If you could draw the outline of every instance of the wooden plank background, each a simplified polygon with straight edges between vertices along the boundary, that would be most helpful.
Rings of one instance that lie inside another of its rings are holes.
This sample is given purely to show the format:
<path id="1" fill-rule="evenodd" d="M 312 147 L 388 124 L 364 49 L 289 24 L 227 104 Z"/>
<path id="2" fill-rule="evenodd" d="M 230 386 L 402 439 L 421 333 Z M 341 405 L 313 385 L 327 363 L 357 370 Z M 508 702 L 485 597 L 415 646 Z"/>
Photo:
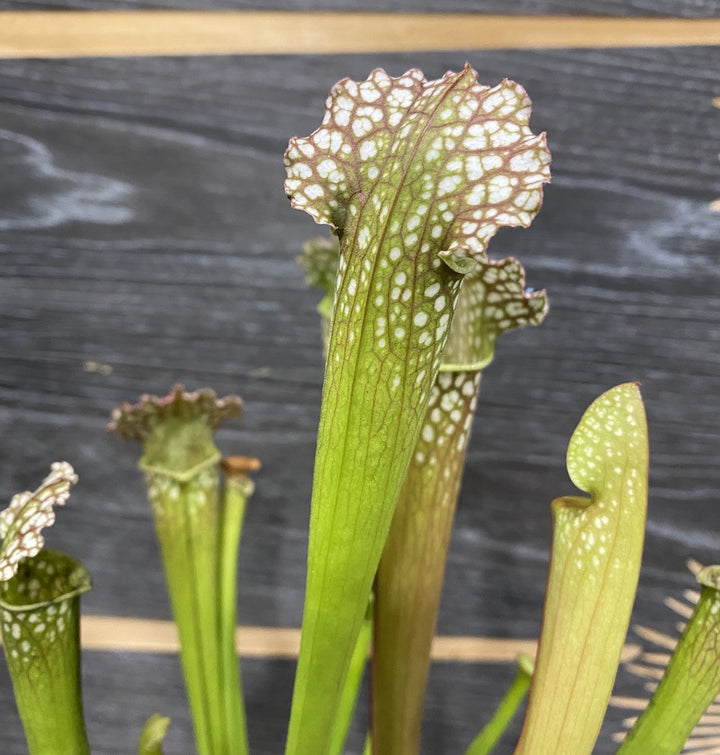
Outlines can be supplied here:
<path id="1" fill-rule="evenodd" d="M 720 215 L 710 205 L 720 194 L 717 155 L 720 143 L 716 47 L 514 50 L 325 55 L 0 59 L 0 499 L 36 484 L 52 459 L 68 458 L 82 478 L 47 542 L 83 559 L 96 583 L 82 604 L 87 615 L 166 620 L 170 617 L 147 503 L 136 467 L 138 448 L 105 435 L 104 426 L 114 405 L 146 391 L 165 392 L 176 380 L 244 396 L 246 416 L 220 433 L 223 451 L 258 456 L 264 463 L 248 513 L 241 553 L 239 610 L 241 623 L 256 627 L 298 627 L 301 617 L 308 507 L 322 372 L 315 293 L 307 290 L 294 260 L 304 239 L 323 230 L 286 204 L 281 156 L 289 137 L 316 128 L 328 88 L 344 75 L 361 78 L 378 65 L 396 75 L 415 65 L 432 78 L 469 61 L 487 84 L 509 75 L 525 85 L 534 101 L 533 128 L 548 131 L 555 167 L 543 210 L 530 231 L 502 231 L 491 245 L 491 256 L 517 255 L 527 266 L 529 286 L 548 288 L 552 311 L 543 327 L 505 337 L 484 382 L 449 562 L 439 630 L 442 635 L 530 640 L 537 635 L 550 534 L 549 500 L 572 489 L 563 467 L 566 442 L 583 409 L 600 391 L 625 380 L 642 381 L 651 431 L 651 495 L 647 546 L 634 620 L 671 631 L 675 620 L 661 599 L 691 585 L 684 559 L 718 562 L 720 522 L 720 359 L 719 248 Z M 144 718 L 155 709 L 172 716 L 168 753 L 192 753 L 191 733 L 176 656 L 164 653 L 138 653 L 90 650 L 84 660 L 88 725 L 94 753 L 130 753 Z M 423 752 L 432 755 L 462 752 L 514 673 L 498 656 L 498 662 L 437 662 L 431 673 Z M 293 660 L 256 656 L 242 660 L 254 754 L 281 753 L 293 677 Z M 603 3 L 607 14 L 717 18 L 717 2 Z M 5 670 L 0 665 L 0 726 L 3 755 L 25 752 Z M 517 13 L 594 13 L 592 3 L 515 3 Z M 504 3 L 455 1 L 447 10 L 505 12 Z M 297 1 L 267 5 L 279 9 L 338 9 L 347 4 Z M 83 8 L 87 3 L 3 3 L 0 9 Z M 359 752 L 366 706 L 358 714 L 348 752 Z M 127 8 L 193 7 L 180 2 L 124 3 Z M 618 691 L 637 693 L 638 683 L 621 673 Z M 613 752 L 606 728 L 596 752 Z M 387 3 L 363 3 L 363 8 L 387 10 Z"/>
<path id="2" fill-rule="evenodd" d="M 589 0 L 516 0 L 510 4 L 502 0 L 443 0 L 441 5 L 434 0 L 365 0 L 361 3 L 351 3 L 346 0 L 219 0 L 205 0 L 202 4 L 194 0 L 55 0 L 47 2 L 40 0 L 0 0 L 0 9 L 17 10 L 57 10 L 74 9 L 113 10 L 126 9 L 137 10 L 172 9 L 203 10 L 208 9 L 329 11 L 405 12 L 480 13 L 499 13 L 507 15 L 565 15 L 582 16 L 708 18 L 717 17 L 720 7 L 717 0 L 604 0 L 600 3 Z"/>
<path id="3" fill-rule="evenodd" d="M 597 47 L 708 45 L 720 44 L 720 19 L 634 18 L 581 18 L 569 16 L 510 16 L 467 14 L 435 14 L 209 11 L 198 12 L 161 10 L 132 12 L 70 11 L 44 13 L 7 11 L 0 15 L 0 57 L 39 57 L 157 55 L 370 53 L 462 49 L 592 48 Z"/>

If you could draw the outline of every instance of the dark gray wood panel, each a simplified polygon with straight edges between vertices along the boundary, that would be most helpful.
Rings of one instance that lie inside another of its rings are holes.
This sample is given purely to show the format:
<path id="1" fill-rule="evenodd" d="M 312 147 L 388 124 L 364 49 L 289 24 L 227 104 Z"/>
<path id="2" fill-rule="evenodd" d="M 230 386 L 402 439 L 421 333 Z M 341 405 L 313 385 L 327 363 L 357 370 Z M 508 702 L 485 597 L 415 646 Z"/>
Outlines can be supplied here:
<path id="1" fill-rule="evenodd" d="M 245 624 L 300 625 L 309 494 L 322 373 L 314 292 L 307 291 L 294 258 L 306 237 L 323 231 L 286 205 L 281 156 L 290 135 L 308 133 L 318 125 L 327 88 L 341 76 L 363 77 L 378 64 L 397 74 L 414 65 L 434 77 L 469 60 L 489 84 L 507 75 L 524 83 L 534 100 L 534 128 L 548 130 L 555 175 L 533 229 L 501 232 L 490 248 L 492 257 L 514 254 L 526 263 L 529 285 L 548 288 L 552 311 L 543 327 L 503 338 L 484 382 L 453 543 L 439 630 L 444 633 L 528 637 L 537 632 L 550 536 L 549 500 L 572 489 L 563 467 L 566 442 L 583 409 L 600 391 L 625 380 L 642 380 L 651 428 L 651 508 L 637 619 L 669 630 L 674 623 L 661 598 L 690 584 L 683 560 L 718 561 L 719 525 L 717 459 L 720 451 L 718 253 L 720 217 L 707 207 L 720 192 L 717 158 L 720 114 L 710 101 L 716 96 L 717 49 L 246 58 L 0 61 L 0 498 L 36 484 L 52 459 L 68 458 L 82 479 L 47 540 L 86 561 L 96 585 L 83 601 L 86 612 L 167 618 L 169 612 L 142 482 L 134 466 L 140 450 L 106 435 L 104 425 L 114 404 L 146 392 L 165 392 L 176 380 L 244 396 L 247 415 L 219 435 L 224 451 L 257 455 L 264 463 L 248 513 L 241 556 L 240 619 Z M 468 666 L 431 691 L 427 728 L 428 754 L 459 752 L 509 672 Z M 149 686 L 145 701 L 166 699 L 155 667 L 124 660 Z M 247 681 L 273 690 L 292 674 L 250 666 Z M 91 655 L 109 691 L 118 668 L 116 656 Z M 8 684 L 0 685 L 0 722 L 14 726 Z M 128 720 L 118 718 L 102 736 L 129 744 Z M 258 725 L 281 737 L 284 709 Z M 87 370 L 86 362 L 110 365 L 111 374 Z M 88 706 L 92 726 L 106 716 Z M 452 687 L 458 706 L 444 702 Z"/>
<path id="2" fill-rule="evenodd" d="M 361 7 L 347 0 L 269 0 L 262 2 L 247 0 L 205 0 L 201 3 L 195 0 L 67 0 L 45 2 L 41 0 L 0 0 L 0 10 L 40 10 L 77 9 L 110 10 L 127 9 L 136 10 L 159 9 L 194 10 L 216 9 L 220 10 L 357 11 L 476 13 L 515 15 L 546 15 L 550 14 L 594 16 L 630 16 L 704 18 L 720 16 L 720 2 L 716 0 L 606 0 L 601 4 L 580 0 L 518 0 L 510 4 L 499 0 L 443 0 L 441 6 L 431 0 L 364 0 Z"/>

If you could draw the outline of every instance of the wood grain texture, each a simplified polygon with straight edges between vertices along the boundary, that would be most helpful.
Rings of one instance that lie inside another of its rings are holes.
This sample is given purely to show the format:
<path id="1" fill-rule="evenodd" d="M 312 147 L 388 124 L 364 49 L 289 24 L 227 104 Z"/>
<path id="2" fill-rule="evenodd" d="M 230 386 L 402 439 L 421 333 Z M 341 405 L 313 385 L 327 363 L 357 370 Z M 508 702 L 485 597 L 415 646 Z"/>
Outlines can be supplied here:
<path id="1" fill-rule="evenodd" d="M 224 452 L 254 455 L 264 462 L 249 506 L 241 550 L 239 613 L 242 624 L 293 627 L 300 624 L 312 465 L 322 374 L 317 296 L 306 289 L 294 259 L 305 237 L 322 231 L 289 207 L 283 193 L 281 156 L 290 135 L 310 133 L 319 122 L 327 89 L 341 76 L 363 77 L 378 64 L 396 75 L 414 65 L 434 77 L 469 60 L 489 84 L 507 75 L 524 83 L 534 100 L 533 130 L 548 130 L 555 175 L 533 229 L 501 232 L 491 246 L 492 257 L 514 254 L 526 263 L 529 285 L 548 288 L 552 311 L 543 327 L 503 338 L 483 386 L 449 561 L 439 633 L 526 639 L 537 634 L 550 535 L 549 500 L 572 489 L 564 469 L 565 446 L 584 408 L 604 389 L 629 379 L 642 381 L 651 433 L 651 495 L 648 538 L 635 619 L 671 632 L 674 618 L 660 600 L 692 584 L 683 562 L 691 555 L 706 563 L 718 560 L 720 419 L 718 216 L 708 206 L 720 193 L 718 174 L 717 48 L 608 51 L 472 52 L 413 55 L 0 61 L 0 498 L 35 485 L 56 457 L 71 460 L 81 478 L 47 542 L 84 560 L 96 585 L 84 598 L 85 613 L 160 619 L 170 618 L 150 515 L 136 463 L 140 450 L 104 433 L 112 406 L 146 391 L 165 392 L 175 380 L 244 396 L 247 414 L 219 434 Z M 87 654 L 87 710 L 95 752 L 130 752 L 140 724 L 155 709 L 176 720 L 170 753 L 191 752 L 177 666 L 171 656 L 98 653 Z M 509 666 L 434 665 L 424 741 L 428 755 L 462 752 L 513 672 Z M 289 704 L 292 662 L 255 659 L 244 668 L 257 753 L 279 753 Z M 5 669 L 0 665 L 0 726 L 7 755 L 23 752 Z M 622 694 L 634 694 L 630 680 L 621 677 Z M 612 752 L 606 737 L 597 752 Z"/>
<path id="2" fill-rule="evenodd" d="M 441 7 L 436 0 L 363 0 L 362 9 L 367 11 L 430 12 L 437 13 L 440 6 L 443 13 L 498 13 L 512 15 L 543 15 L 632 16 L 707 18 L 720 17 L 720 2 L 716 0 L 604 0 L 600 3 L 589 0 L 517 0 L 509 4 L 504 0 L 443 0 Z M 201 0 L 101 0 L 0 0 L 0 9 L 31 10 L 95 9 L 104 10 L 133 9 L 137 10 L 168 9 L 198 10 L 206 9 L 334 11 L 357 10 L 357 5 L 349 0 Z"/>
<path id="3" fill-rule="evenodd" d="M 309 13 L 203 11 L 194 12 L 170 11 L 114 12 L 69 11 L 41 13 L 34 11 L 0 13 L 0 57 L 37 58 L 111 56 L 335 53 L 480 49 L 519 49 L 702 45 L 720 44 L 720 19 L 600 18 L 429 14 Z"/>

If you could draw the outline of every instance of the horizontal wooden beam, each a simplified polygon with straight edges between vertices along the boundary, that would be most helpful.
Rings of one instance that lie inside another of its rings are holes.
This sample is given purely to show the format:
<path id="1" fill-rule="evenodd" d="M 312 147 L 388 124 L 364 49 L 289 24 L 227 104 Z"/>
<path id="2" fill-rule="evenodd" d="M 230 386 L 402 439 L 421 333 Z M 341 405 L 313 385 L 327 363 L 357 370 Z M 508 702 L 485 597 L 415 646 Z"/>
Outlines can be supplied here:
<path id="1" fill-rule="evenodd" d="M 101 616 L 84 616 L 82 622 L 82 644 L 84 648 L 99 650 L 119 650 L 133 652 L 174 653 L 180 649 L 175 626 L 173 622 Z M 445 637 L 435 637 L 433 648 L 433 659 L 443 661 L 488 662 L 511 662 L 520 652 L 534 655 L 536 644 L 531 640 L 514 640 L 468 637 Z M 266 657 L 292 659 L 297 657 L 300 643 L 300 630 L 295 628 L 284 628 L 241 626 L 236 630 L 236 644 L 239 653 L 246 657 Z"/>
<path id="2" fill-rule="evenodd" d="M 408 51 L 718 45 L 720 41 L 720 19 L 630 18 L 558 16 L 508 16 L 473 14 L 349 13 L 148 10 L 144 11 L 0 11 L 0 58 L 37 58 L 105 56 L 159 56 L 345 53 L 368 53 Z"/>
<path id="3" fill-rule="evenodd" d="M 86 615 L 81 619 L 82 647 L 89 650 L 169 654 L 179 652 L 178 637 L 174 623 L 169 621 L 95 615 Z M 536 641 L 528 639 L 509 639 L 482 637 L 450 636 L 436 636 L 432 648 L 433 661 L 477 663 L 504 663 L 513 662 L 519 653 L 535 656 Z M 283 659 L 297 658 L 300 642 L 300 630 L 296 628 L 284 628 L 249 626 L 239 626 L 236 632 L 236 648 L 243 657 L 263 657 Z M 641 648 L 637 645 L 627 644 L 623 651 L 623 660 L 630 660 L 638 656 Z"/>

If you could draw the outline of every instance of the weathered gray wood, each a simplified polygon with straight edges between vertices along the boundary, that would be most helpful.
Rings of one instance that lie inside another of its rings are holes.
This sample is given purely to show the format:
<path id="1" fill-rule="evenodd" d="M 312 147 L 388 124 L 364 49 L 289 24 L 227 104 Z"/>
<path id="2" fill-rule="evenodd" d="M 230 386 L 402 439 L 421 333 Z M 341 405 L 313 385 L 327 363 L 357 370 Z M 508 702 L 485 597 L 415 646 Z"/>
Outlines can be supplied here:
<path id="1" fill-rule="evenodd" d="M 600 4 L 596 2 L 565 0 L 519 0 L 509 4 L 501 0 L 443 0 L 441 5 L 431 0 L 363 0 L 362 11 L 473 13 L 513 15 L 546 15 L 629 16 L 701 18 L 717 17 L 720 13 L 720 3 L 716 0 L 605 0 Z M 109 10 L 128 9 L 135 10 L 158 9 L 194 10 L 205 9 L 234 10 L 343 11 L 360 10 L 357 6 L 347 0 L 266 0 L 262 2 L 247 0 L 206 0 L 202 3 L 192 0 L 77 0 L 56 0 L 50 3 L 39 0 L 0 0 L 0 10 L 39 10 L 78 9 Z"/>
<path id="2" fill-rule="evenodd" d="M 104 425 L 114 404 L 146 392 L 165 392 L 176 380 L 243 395 L 247 415 L 220 434 L 224 451 L 257 455 L 264 463 L 249 510 L 241 553 L 240 621 L 292 627 L 300 623 L 308 507 L 322 372 L 315 301 L 293 260 L 305 237 L 323 231 L 289 207 L 283 193 L 281 155 L 291 134 L 306 134 L 318 125 L 327 88 L 344 74 L 359 78 L 380 64 L 396 75 L 414 64 L 434 77 L 469 60 L 489 84 L 509 75 L 524 83 L 534 100 L 534 127 L 549 131 L 555 175 L 533 229 L 502 232 L 491 246 L 492 257 L 514 254 L 526 263 L 529 285 L 550 290 L 551 312 L 543 327 L 503 338 L 484 383 L 452 549 L 439 629 L 442 633 L 526 637 L 537 633 L 550 535 L 549 500 L 572 489 L 563 466 L 566 442 L 584 408 L 600 391 L 625 380 L 642 380 L 651 428 L 651 509 L 637 620 L 671 630 L 673 621 L 661 598 L 690 584 L 682 563 L 689 555 L 706 562 L 718 559 L 720 396 L 717 242 L 720 218 L 707 207 L 720 191 L 717 168 L 720 114 L 710 103 L 716 94 L 717 49 L 672 50 L 291 57 L 0 62 L 0 498 L 36 484 L 54 458 L 70 459 L 82 479 L 47 541 L 83 559 L 94 575 L 95 589 L 84 598 L 85 612 L 167 618 L 169 612 L 147 504 L 135 465 L 140 450 L 106 435 Z M 164 709 L 189 726 L 178 711 L 179 678 L 173 658 L 88 655 L 88 716 L 99 752 L 128 752 L 144 714 Z M 434 668 L 425 738 L 428 754 L 461 752 L 511 672 L 507 667 L 447 667 Z M 273 708 L 254 724 L 267 753 L 279 752 L 292 664 L 252 661 L 245 676 L 259 717 L 264 694 Z M 0 676 L 2 753 L 21 752 L 6 676 Z M 111 374 L 86 371 L 86 361 L 111 366 Z M 191 752 L 180 737 L 168 752 Z"/>

